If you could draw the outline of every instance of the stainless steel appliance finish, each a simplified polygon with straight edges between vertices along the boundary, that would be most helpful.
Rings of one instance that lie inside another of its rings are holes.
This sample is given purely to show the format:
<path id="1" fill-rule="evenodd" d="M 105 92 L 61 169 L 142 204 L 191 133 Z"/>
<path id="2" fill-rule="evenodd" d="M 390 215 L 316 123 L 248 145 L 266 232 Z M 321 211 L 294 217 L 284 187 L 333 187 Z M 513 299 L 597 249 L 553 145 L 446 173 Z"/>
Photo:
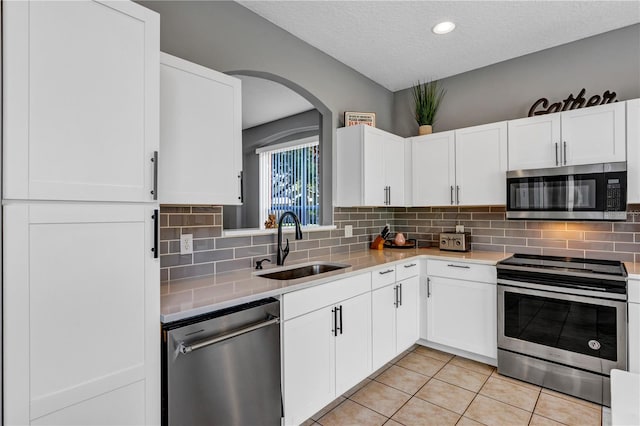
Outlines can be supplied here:
<path id="1" fill-rule="evenodd" d="M 549 219 L 572 220 L 626 220 L 626 207 L 627 179 L 626 162 L 616 162 L 585 165 L 514 171 L 507 172 L 507 207 L 506 218 L 511 219 Z"/>
<path id="2" fill-rule="evenodd" d="M 163 425 L 280 425 L 282 416 L 280 353 L 279 301 L 271 298 L 259 301 L 188 320 L 167 324 L 163 328 Z"/>
<path id="3" fill-rule="evenodd" d="M 469 251 L 471 247 L 470 236 L 471 234 L 467 232 L 463 233 L 441 233 L 439 241 L 440 241 L 439 246 L 440 250 L 459 251 L 465 252 Z"/>
<path id="4" fill-rule="evenodd" d="M 621 262 L 601 260 L 566 258 L 547 256 L 515 255 L 498 263 L 498 371 L 503 374 L 605 405 L 610 405 L 609 378 L 611 368 L 627 369 L 627 305 L 626 270 Z"/>

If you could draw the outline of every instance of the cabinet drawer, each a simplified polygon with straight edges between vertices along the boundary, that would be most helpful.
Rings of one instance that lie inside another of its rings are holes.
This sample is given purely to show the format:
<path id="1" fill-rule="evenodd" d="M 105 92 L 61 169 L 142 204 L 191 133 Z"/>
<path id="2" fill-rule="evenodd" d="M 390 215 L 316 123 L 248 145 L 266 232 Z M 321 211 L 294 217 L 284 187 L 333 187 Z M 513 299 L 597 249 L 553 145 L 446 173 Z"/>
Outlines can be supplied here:
<path id="1" fill-rule="evenodd" d="M 372 289 L 374 290 L 385 286 L 394 283 L 396 280 L 396 269 L 395 265 L 390 265 L 376 270 L 372 272 Z"/>
<path id="2" fill-rule="evenodd" d="M 406 262 L 401 263 L 396 266 L 396 281 L 400 281 L 417 275 L 419 274 L 420 266 L 420 261 L 417 259 L 413 259 Z"/>
<path id="3" fill-rule="evenodd" d="M 305 289 L 284 294 L 283 299 L 283 319 L 287 320 L 298 316 L 358 295 L 367 292 L 371 290 L 371 273 L 367 273 L 356 276 L 342 279 Z"/>
<path id="4" fill-rule="evenodd" d="M 496 267 L 491 265 L 485 265 L 460 261 L 446 260 L 429 260 L 427 264 L 427 271 L 429 276 L 439 276 L 449 278 L 459 279 L 491 283 L 496 283 Z"/>

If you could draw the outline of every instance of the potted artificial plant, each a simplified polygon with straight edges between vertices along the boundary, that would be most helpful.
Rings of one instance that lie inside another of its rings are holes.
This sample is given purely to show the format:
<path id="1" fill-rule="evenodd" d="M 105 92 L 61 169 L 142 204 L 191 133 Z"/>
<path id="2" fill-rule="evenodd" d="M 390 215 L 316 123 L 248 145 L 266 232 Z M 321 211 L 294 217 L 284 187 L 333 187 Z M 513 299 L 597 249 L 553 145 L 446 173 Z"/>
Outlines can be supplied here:
<path id="1" fill-rule="evenodd" d="M 419 127 L 419 135 L 423 135 L 432 133 L 432 127 L 435 120 L 435 117 L 446 91 L 438 85 L 438 81 L 431 81 L 420 84 L 420 82 L 413 86 L 412 91 L 415 103 L 415 117 Z"/>

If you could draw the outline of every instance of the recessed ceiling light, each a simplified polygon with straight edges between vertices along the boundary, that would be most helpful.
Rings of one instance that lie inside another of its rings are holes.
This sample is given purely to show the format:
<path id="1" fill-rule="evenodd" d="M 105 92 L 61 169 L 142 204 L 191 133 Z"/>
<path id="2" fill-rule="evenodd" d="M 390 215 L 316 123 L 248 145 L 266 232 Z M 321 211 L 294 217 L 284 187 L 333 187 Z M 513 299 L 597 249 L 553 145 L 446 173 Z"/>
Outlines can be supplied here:
<path id="1" fill-rule="evenodd" d="M 456 26 L 453 22 L 447 21 L 438 24 L 434 26 L 432 30 L 434 33 L 439 35 L 446 34 L 454 30 Z"/>

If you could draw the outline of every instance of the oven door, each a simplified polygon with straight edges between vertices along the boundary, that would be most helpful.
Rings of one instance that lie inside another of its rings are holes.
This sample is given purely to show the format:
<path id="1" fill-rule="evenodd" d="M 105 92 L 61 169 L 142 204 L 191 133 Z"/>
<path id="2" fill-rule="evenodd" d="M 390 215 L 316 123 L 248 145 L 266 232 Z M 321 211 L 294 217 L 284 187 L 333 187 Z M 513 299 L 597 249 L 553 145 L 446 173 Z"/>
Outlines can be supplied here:
<path id="1" fill-rule="evenodd" d="M 614 368 L 625 370 L 627 365 L 627 308 L 625 302 L 503 285 L 498 284 L 498 348 L 606 375 Z"/>

